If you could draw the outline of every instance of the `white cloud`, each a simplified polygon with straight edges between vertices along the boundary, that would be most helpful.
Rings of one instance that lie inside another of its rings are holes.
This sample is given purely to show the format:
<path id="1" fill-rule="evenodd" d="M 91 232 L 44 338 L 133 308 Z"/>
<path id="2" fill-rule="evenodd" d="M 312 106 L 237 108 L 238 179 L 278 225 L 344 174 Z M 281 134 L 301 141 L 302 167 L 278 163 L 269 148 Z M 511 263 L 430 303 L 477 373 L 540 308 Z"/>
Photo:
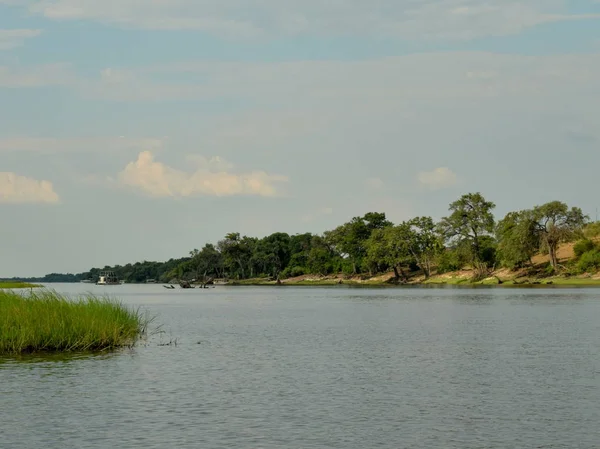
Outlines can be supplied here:
<path id="1" fill-rule="evenodd" d="M 140 152 L 137 160 L 128 164 L 119 175 L 119 181 L 124 185 L 138 189 L 147 194 L 154 197 L 175 197 L 173 198 L 200 196 L 220 196 L 251 195 L 269 197 L 277 196 L 281 194 L 276 185 L 280 183 L 289 181 L 287 177 L 276 175 L 270 175 L 262 171 L 256 171 L 244 174 L 236 174 L 224 171 L 212 171 L 210 167 L 201 167 L 193 172 L 181 171 L 154 160 L 153 154 L 149 151 Z"/>
<path id="2" fill-rule="evenodd" d="M 20 46 L 24 44 L 25 40 L 36 37 L 40 35 L 42 31 L 34 29 L 0 29 L 0 50 L 7 50 L 15 48 Z"/>
<path id="3" fill-rule="evenodd" d="M 404 38 L 469 39 L 484 36 L 513 34 L 542 23 L 599 17 L 593 14 L 569 15 L 568 0 L 513 0 L 481 2 L 477 0 L 374 0 L 367 2 L 360 0 L 332 1 L 312 0 L 151 0 L 33 0 L 19 2 L 31 12 L 56 20 L 88 19 L 123 27 L 172 30 L 193 29 L 228 37 L 277 36 L 298 34 L 396 36 Z"/>
<path id="4" fill-rule="evenodd" d="M 420 172 L 418 175 L 418 180 L 420 184 L 427 187 L 432 190 L 437 190 L 453 186 L 458 183 L 458 176 L 447 167 L 442 167 L 426 172 Z"/>
<path id="5" fill-rule="evenodd" d="M 51 182 L 43 180 L 42 181 L 19 175 L 11 172 L 0 172 L 0 203 L 59 203 L 59 197 L 55 191 Z"/>

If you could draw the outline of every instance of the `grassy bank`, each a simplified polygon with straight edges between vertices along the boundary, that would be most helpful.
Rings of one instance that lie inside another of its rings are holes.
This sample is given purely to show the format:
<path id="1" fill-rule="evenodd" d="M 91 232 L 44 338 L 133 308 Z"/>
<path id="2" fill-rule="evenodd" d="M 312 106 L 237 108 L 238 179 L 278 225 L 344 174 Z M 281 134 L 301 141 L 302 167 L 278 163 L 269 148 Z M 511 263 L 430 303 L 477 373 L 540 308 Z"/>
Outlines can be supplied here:
<path id="1" fill-rule="evenodd" d="M 0 289 L 16 289 L 33 288 L 37 288 L 41 287 L 40 285 L 22 282 L 4 282 L 0 281 Z"/>
<path id="2" fill-rule="evenodd" d="M 138 311 L 134 311 L 111 299 L 88 296 L 71 299 L 51 291 L 36 292 L 26 297 L 11 291 L 0 291 L 0 354 L 16 354 L 40 352 L 59 352 L 102 351 L 132 345 L 146 332 L 148 321 Z"/>

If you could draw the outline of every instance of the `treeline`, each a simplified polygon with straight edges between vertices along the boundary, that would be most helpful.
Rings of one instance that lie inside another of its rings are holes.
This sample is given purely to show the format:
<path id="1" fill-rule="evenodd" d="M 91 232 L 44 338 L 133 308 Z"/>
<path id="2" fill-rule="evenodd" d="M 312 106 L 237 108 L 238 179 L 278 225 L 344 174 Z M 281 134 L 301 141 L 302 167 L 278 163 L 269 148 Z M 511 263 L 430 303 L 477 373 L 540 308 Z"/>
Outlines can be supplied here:
<path id="1" fill-rule="evenodd" d="M 426 276 L 468 268 L 473 270 L 473 277 L 482 279 L 498 268 L 516 269 L 531 266 L 533 257 L 543 251 L 550 258 L 546 268 L 548 275 L 566 269 L 577 273 L 600 270 L 600 250 L 593 239 L 600 234 L 600 222 L 590 223 L 580 208 L 555 201 L 526 210 L 511 212 L 497 222 L 494 215 L 495 204 L 487 200 L 479 193 L 469 193 L 449 205 L 449 214 L 436 223 L 431 217 L 419 217 L 397 224 L 390 222 L 384 213 L 372 212 L 352 220 L 320 235 L 310 233 L 291 235 L 279 232 L 260 239 L 231 232 L 215 244 L 206 244 L 201 250 L 195 249 L 187 257 L 166 262 L 144 262 L 122 266 L 98 268 L 73 276 L 77 279 L 96 279 L 101 270 L 111 270 L 127 282 L 144 282 L 150 278 L 164 283 L 172 280 L 217 278 L 240 279 L 266 277 L 282 279 L 306 274 L 323 276 L 342 273 L 349 275 L 372 275 L 385 272 L 394 272 L 397 280 L 401 282 L 417 272 Z M 577 259 L 569 266 L 560 266 L 557 253 L 560 243 L 579 240 L 575 248 Z"/>

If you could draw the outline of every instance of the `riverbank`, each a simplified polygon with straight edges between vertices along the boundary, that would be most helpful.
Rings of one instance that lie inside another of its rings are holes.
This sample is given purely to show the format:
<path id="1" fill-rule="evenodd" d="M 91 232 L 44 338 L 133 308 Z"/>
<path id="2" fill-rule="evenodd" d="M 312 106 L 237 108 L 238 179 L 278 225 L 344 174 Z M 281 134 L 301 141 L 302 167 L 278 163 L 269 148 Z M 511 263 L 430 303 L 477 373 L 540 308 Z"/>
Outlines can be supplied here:
<path id="1" fill-rule="evenodd" d="M 491 273 L 485 279 L 474 281 L 475 273 L 471 270 L 462 270 L 454 272 L 434 275 L 427 279 L 421 274 L 415 274 L 404 280 L 396 279 L 393 272 L 374 276 L 354 276 L 338 275 L 324 276 L 306 275 L 287 279 L 283 279 L 279 282 L 270 279 L 260 278 L 235 281 L 231 281 L 228 285 L 234 285 L 241 286 L 245 285 L 264 286 L 270 285 L 275 286 L 279 285 L 318 286 L 347 285 L 365 286 L 438 285 L 459 285 L 520 286 L 524 287 L 541 285 L 580 286 L 600 286 L 600 273 L 593 275 L 569 276 L 564 275 L 552 276 L 541 276 L 537 273 L 528 273 L 523 270 L 514 272 L 507 270 L 498 270 Z"/>
<path id="2" fill-rule="evenodd" d="M 74 298 L 70 298 L 51 291 L 39 291 L 27 296 L 8 290 L 0 291 L 0 355 L 11 355 L 42 352 L 66 352 L 105 351 L 134 345 L 146 332 L 149 320 L 143 317 L 139 311 L 131 310 L 115 300 L 90 295 Z"/>
<path id="3" fill-rule="evenodd" d="M 0 290 L 3 289 L 17 289 L 34 288 L 38 288 L 42 287 L 40 285 L 23 282 L 0 282 Z"/>

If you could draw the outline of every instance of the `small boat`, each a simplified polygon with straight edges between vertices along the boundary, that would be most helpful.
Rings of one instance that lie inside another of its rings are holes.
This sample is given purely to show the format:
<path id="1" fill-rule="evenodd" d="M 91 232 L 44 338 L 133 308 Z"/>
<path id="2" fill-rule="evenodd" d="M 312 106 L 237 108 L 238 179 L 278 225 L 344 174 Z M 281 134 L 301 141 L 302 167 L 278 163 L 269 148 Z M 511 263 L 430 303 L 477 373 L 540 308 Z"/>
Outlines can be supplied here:
<path id="1" fill-rule="evenodd" d="M 100 273 L 100 275 L 99 279 L 96 283 L 96 285 L 121 285 L 125 282 L 119 280 L 115 273 L 112 271 L 104 271 Z"/>

